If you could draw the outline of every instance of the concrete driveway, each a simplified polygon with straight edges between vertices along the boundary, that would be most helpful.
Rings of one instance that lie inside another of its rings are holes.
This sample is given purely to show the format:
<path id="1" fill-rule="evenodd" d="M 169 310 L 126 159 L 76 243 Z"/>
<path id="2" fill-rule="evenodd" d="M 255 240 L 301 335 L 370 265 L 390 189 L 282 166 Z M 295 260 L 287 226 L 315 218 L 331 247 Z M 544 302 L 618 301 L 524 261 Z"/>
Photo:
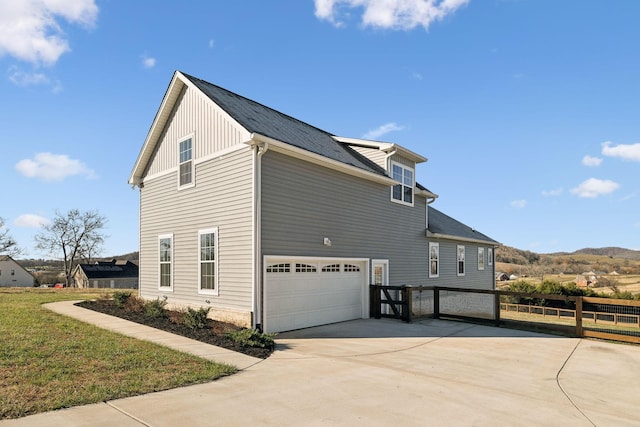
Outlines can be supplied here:
<path id="1" fill-rule="evenodd" d="M 278 336 L 278 350 L 268 359 L 227 378 L 215 382 L 48 413 L 4 422 L 8 426 L 69 426 L 73 425 L 164 426 L 243 426 L 248 425 L 277 426 L 335 425 L 356 426 L 396 425 L 435 426 L 461 425 L 494 426 L 625 426 L 640 425 L 640 347 L 628 345 L 559 337 L 449 321 L 430 320 L 408 324 L 393 320 L 367 319 L 285 333 Z"/>

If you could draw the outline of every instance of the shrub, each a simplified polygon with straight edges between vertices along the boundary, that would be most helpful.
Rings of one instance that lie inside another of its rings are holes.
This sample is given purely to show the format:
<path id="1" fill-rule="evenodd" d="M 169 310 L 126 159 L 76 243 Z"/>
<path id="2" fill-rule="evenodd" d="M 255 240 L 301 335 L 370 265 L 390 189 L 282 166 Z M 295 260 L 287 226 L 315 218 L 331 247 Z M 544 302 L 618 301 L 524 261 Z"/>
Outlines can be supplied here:
<path id="1" fill-rule="evenodd" d="M 202 307 L 197 310 L 189 307 L 185 313 L 184 312 L 183 323 L 184 325 L 191 329 L 204 329 L 207 325 L 207 318 L 210 308 L 202 308 Z"/>
<path id="2" fill-rule="evenodd" d="M 145 300 L 137 296 L 130 296 L 127 300 L 124 307 L 125 311 L 135 313 L 142 313 L 145 309 Z"/>
<path id="3" fill-rule="evenodd" d="M 115 304 L 118 308 L 124 308 L 128 300 L 131 296 L 131 292 L 116 291 L 113 295 L 113 299 Z"/>
<path id="4" fill-rule="evenodd" d="M 167 298 L 165 295 L 162 300 L 159 299 L 147 301 L 144 305 L 144 310 L 146 315 L 153 318 L 164 318 L 168 316 L 166 312 L 165 307 L 167 303 Z"/>
<path id="5" fill-rule="evenodd" d="M 254 329 L 242 329 L 237 331 L 228 332 L 227 336 L 237 343 L 244 347 L 252 347 L 270 349 L 272 350 L 275 346 L 275 342 L 273 338 L 276 334 L 268 334 L 260 332 Z"/>

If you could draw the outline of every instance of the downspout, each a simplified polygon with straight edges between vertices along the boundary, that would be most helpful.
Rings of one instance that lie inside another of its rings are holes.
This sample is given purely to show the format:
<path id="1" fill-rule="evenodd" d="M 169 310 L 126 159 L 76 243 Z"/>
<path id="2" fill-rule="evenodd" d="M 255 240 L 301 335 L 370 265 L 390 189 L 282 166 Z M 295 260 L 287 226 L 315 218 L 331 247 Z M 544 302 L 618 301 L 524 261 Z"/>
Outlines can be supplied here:
<path id="1" fill-rule="evenodd" d="M 397 148 L 394 148 L 393 151 L 389 152 L 387 152 L 387 154 L 385 157 L 385 165 L 387 172 L 390 177 L 393 177 L 392 172 L 390 169 L 390 158 L 397 153 Z"/>
<path id="2" fill-rule="evenodd" d="M 262 331 L 262 321 L 263 295 L 262 272 L 261 230 L 261 158 L 268 150 L 268 143 L 266 142 L 261 146 L 256 143 L 254 154 L 254 213 L 253 217 L 254 225 L 254 254 L 253 258 L 254 266 L 254 314 L 255 312 L 254 325 L 255 329 Z"/>

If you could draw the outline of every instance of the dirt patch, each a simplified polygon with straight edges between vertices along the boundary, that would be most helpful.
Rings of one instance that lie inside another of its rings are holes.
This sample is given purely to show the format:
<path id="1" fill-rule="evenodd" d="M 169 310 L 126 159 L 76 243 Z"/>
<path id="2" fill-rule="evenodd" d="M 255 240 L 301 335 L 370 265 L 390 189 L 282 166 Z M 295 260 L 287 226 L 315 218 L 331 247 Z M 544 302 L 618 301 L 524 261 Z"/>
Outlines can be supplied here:
<path id="1" fill-rule="evenodd" d="M 166 310 L 168 316 L 164 318 L 155 318 L 139 312 L 131 312 L 117 306 L 113 300 L 101 299 L 93 301 L 85 301 L 75 304 L 78 306 L 131 321 L 165 331 L 238 352 L 255 357 L 265 359 L 273 352 L 273 348 L 261 348 L 248 346 L 238 343 L 227 336 L 228 332 L 238 331 L 244 329 L 233 324 L 207 319 L 207 327 L 200 329 L 193 329 L 182 324 L 183 313 L 178 311 Z"/>

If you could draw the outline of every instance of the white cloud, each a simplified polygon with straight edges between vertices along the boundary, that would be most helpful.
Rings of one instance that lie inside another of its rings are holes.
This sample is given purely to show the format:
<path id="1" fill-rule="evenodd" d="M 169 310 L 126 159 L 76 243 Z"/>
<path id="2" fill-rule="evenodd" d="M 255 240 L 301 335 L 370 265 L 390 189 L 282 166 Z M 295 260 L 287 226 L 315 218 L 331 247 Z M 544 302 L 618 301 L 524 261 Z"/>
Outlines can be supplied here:
<path id="1" fill-rule="evenodd" d="M 412 78 L 416 80 L 423 80 L 423 75 L 421 73 L 417 72 L 413 72 L 411 75 Z"/>
<path id="2" fill-rule="evenodd" d="M 29 178 L 37 178 L 46 181 L 59 181 L 69 176 L 78 175 L 85 175 L 89 178 L 95 178 L 95 172 L 88 168 L 79 160 L 71 159 L 66 155 L 58 155 L 45 152 L 36 154 L 33 159 L 24 159 L 18 162 L 15 167 L 20 173 Z"/>
<path id="3" fill-rule="evenodd" d="M 594 157 L 587 155 L 585 155 L 582 160 L 582 164 L 586 166 L 593 167 L 598 166 L 602 163 L 603 159 L 602 158 Z"/>
<path id="4" fill-rule="evenodd" d="M 61 20 L 89 28 L 94 25 L 98 12 L 98 7 L 93 0 L 8 0 L 0 2 L 0 56 L 9 55 L 23 61 L 29 62 L 37 66 L 55 64 L 61 55 L 71 50 L 69 44 L 62 29 Z"/>
<path id="5" fill-rule="evenodd" d="M 599 196 L 608 194 L 614 191 L 619 188 L 619 184 L 613 181 L 609 180 L 602 180 L 594 178 L 591 178 L 581 183 L 578 187 L 571 189 L 571 192 L 579 197 L 586 198 L 595 198 Z"/>
<path id="6" fill-rule="evenodd" d="M 526 207 L 527 203 L 527 201 L 523 199 L 519 199 L 521 200 L 514 200 L 510 202 L 510 206 L 514 208 L 522 209 L 522 208 Z"/>
<path id="7" fill-rule="evenodd" d="M 546 190 L 542 191 L 542 195 L 546 197 L 554 196 L 558 196 L 562 194 L 563 190 L 562 188 L 556 188 L 558 189 Z"/>
<path id="8" fill-rule="evenodd" d="M 14 225 L 18 227 L 31 228 L 39 228 L 46 225 L 50 224 L 52 222 L 47 218 L 39 215 L 33 214 L 22 214 L 14 221 Z"/>
<path id="9" fill-rule="evenodd" d="M 152 57 L 146 56 L 148 55 L 143 55 L 142 58 L 142 63 L 145 69 L 146 67 L 147 69 L 155 67 L 156 63 L 156 59 Z"/>
<path id="10" fill-rule="evenodd" d="M 421 25 L 426 31 L 432 22 L 440 20 L 453 13 L 459 8 L 467 4 L 471 0 L 315 0 L 315 15 L 318 19 L 328 21 L 337 27 L 341 27 L 345 24 L 338 15 L 349 16 L 347 9 L 363 8 L 362 25 L 366 27 L 400 30 L 410 30 Z"/>
<path id="11" fill-rule="evenodd" d="M 602 154 L 606 156 L 623 158 L 623 160 L 640 161 L 640 143 L 632 144 L 621 144 L 616 146 L 612 146 L 612 141 L 607 141 L 602 144 Z"/>
<path id="12" fill-rule="evenodd" d="M 405 128 L 402 126 L 400 126 L 393 122 L 382 125 L 375 129 L 369 131 L 363 135 L 363 138 L 366 139 L 374 140 L 390 132 L 395 131 L 403 130 Z"/>
<path id="13" fill-rule="evenodd" d="M 215 45 L 215 41 L 212 39 L 210 39 L 208 43 L 209 48 L 213 48 Z"/>

